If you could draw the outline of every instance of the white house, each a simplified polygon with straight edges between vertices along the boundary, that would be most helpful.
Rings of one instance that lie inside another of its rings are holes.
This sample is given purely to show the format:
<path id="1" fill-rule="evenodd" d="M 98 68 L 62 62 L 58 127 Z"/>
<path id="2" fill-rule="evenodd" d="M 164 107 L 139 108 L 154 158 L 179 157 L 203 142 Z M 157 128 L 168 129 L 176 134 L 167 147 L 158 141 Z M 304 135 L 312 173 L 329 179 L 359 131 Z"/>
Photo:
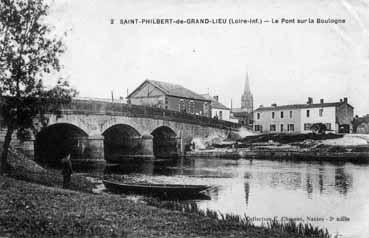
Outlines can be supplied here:
<path id="1" fill-rule="evenodd" d="M 329 103 L 325 103 L 322 98 L 319 103 L 314 104 L 312 98 L 308 98 L 307 104 L 298 104 L 277 106 L 276 104 L 273 104 L 269 107 L 265 107 L 261 106 L 254 111 L 254 131 L 273 133 L 306 133 L 311 132 L 311 126 L 315 123 L 322 123 L 326 125 L 327 129 L 331 130 L 337 133 L 348 133 L 352 131 L 353 112 L 354 108 L 349 104 L 347 98 L 342 99 L 338 102 Z"/>

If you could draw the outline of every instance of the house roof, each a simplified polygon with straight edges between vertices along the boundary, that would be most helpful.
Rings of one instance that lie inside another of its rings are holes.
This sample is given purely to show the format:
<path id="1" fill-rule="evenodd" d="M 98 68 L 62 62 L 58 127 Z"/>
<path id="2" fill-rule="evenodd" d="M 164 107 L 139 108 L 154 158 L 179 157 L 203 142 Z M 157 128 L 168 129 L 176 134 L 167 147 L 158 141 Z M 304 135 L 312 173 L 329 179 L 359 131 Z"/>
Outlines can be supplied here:
<path id="1" fill-rule="evenodd" d="M 247 116 L 252 115 L 252 112 L 246 111 L 244 110 L 246 109 L 238 108 L 232 108 L 231 110 L 231 114 L 233 114 L 233 116 L 238 117 L 243 117 Z"/>
<path id="2" fill-rule="evenodd" d="M 213 98 L 213 97 L 208 94 L 202 94 L 200 95 L 207 99 L 211 101 L 211 105 L 212 109 L 217 109 L 230 110 L 230 109 L 218 101 Z"/>
<path id="3" fill-rule="evenodd" d="M 210 101 L 202 96 L 180 85 L 164 82 L 153 80 L 145 80 L 142 84 L 133 91 L 128 97 L 129 98 L 146 83 L 150 83 L 151 84 L 157 88 L 165 94 L 171 96 L 183 98 L 193 99 L 205 101 Z"/>
<path id="4" fill-rule="evenodd" d="M 253 113 L 244 111 L 234 112 L 235 111 L 232 112 L 233 116 L 238 117 L 246 117 L 252 115 L 252 114 Z"/>
<path id="5" fill-rule="evenodd" d="M 343 102 L 322 103 L 308 104 L 295 104 L 276 106 L 264 107 L 260 107 L 255 110 L 256 111 L 260 111 L 279 110 L 298 109 L 309 108 L 313 108 L 332 107 L 336 107 L 341 105 L 347 103 L 348 106 L 353 108 L 351 105 L 346 102 L 342 101 Z"/>
<path id="6" fill-rule="evenodd" d="M 232 108 L 231 111 L 233 113 L 237 113 L 242 112 L 244 111 L 240 108 Z"/>

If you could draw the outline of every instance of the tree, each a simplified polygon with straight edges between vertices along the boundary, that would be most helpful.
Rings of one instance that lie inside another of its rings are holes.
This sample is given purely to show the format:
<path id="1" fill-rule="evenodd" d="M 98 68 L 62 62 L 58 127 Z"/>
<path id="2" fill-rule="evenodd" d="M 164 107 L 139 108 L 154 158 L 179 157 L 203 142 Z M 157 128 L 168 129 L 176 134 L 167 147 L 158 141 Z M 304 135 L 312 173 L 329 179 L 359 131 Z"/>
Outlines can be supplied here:
<path id="1" fill-rule="evenodd" d="M 34 120 L 38 118 L 44 125 L 46 112 L 59 113 L 62 105 L 70 102 L 72 97 L 76 95 L 76 91 L 69 86 L 68 82 L 60 78 L 55 87 L 51 88 L 45 87 L 43 80 L 46 76 L 59 71 L 61 67 L 59 60 L 60 55 L 64 52 L 65 48 L 61 40 L 51 34 L 51 27 L 44 21 L 49 11 L 49 7 L 44 0 L 0 0 L 0 113 L 7 131 L 5 136 L 1 158 L 0 174 L 2 174 L 8 169 L 7 156 L 13 133 L 17 131 L 18 138 L 26 137 L 30 129 L 35 129 Z"/>

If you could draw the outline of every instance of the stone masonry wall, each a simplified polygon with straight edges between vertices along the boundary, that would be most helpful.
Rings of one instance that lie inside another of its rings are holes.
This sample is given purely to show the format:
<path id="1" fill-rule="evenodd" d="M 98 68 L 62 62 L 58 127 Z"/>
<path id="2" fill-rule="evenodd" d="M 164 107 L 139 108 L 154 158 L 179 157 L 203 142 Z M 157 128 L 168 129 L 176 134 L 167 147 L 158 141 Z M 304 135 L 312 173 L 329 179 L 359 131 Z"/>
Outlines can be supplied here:
<path id="1" fill-rule="evenodd" d="M 352 123 L 354 115 L 354 109 L 351 107 L 346 103 L 345 103 L 343 104 L 342 104 L 336 108 L 336 114 L 337 122 L 339 125 L 346 124 L 350 125 L 350 131 L 352 131 Z"/>

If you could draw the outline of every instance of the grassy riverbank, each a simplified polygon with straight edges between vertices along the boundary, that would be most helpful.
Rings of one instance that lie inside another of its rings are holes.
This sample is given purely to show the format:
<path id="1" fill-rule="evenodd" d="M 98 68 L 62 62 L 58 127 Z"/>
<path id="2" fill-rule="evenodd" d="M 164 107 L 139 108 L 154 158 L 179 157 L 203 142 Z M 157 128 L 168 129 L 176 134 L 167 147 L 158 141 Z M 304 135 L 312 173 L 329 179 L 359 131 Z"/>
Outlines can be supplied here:
<path id="1" fill-rule="evenodd" d="M 253 237 L 257 238 L 266 237 L 328 237 L 325 231 L 312 228 L 303 228 L 292 225 L 271 224 L 267 227 L 256 227 L 251 223 L 234 216 L 217 217 L 215 212 L 202 212 L 195 207 L 173 202 L 149 201 L 149 204 L 130 200 L 122 196 L 109 194 L 91 194 L 93 186 L 92 182 L 82 175 L 74 175 L 72 179 L 72 190 L 61 189 L 62 180 L 59 172 L 47 170 L 15 151 L 11 151 L 9 160 L 12 168 L 9 177 L 0 177 L 0 237 L 140 237 Z"/>
<path id="2" fill-rule="evenodd" d="M 97 195 L 44 186 L 21 181 L 6 177 L 0 177 L 0 237 L 41 237 L 62 236 L 89 237 L 93 236 L 102 237 L 257 237 L 304 237 L 277 229 L 269 229 L 249 226 L 245 227 L 230 221 L 223 221 L 193 213 L 176 211 L 154 207 L 149 205 L 128 200 L 117 195 L 103 194 Z"/>
<path id="3" fill-rule="evenodd" d="M 40 184 L 48 186 L 57 187 L 61 187 L 62 185 L 63 178 L 60 171 L 47 169 L 39 165 L 29 158 L 20 152 L 11 148 L 8 155 L 8 161 L 10 165 L 9 176 L 17 179 Z M 83 176 L 77 174 L 73 174 L 71 180 L 71 190 L 81 191 L 86 192 L 92 192 L 92 189 L 96 186 L 90 180 Z"/>

